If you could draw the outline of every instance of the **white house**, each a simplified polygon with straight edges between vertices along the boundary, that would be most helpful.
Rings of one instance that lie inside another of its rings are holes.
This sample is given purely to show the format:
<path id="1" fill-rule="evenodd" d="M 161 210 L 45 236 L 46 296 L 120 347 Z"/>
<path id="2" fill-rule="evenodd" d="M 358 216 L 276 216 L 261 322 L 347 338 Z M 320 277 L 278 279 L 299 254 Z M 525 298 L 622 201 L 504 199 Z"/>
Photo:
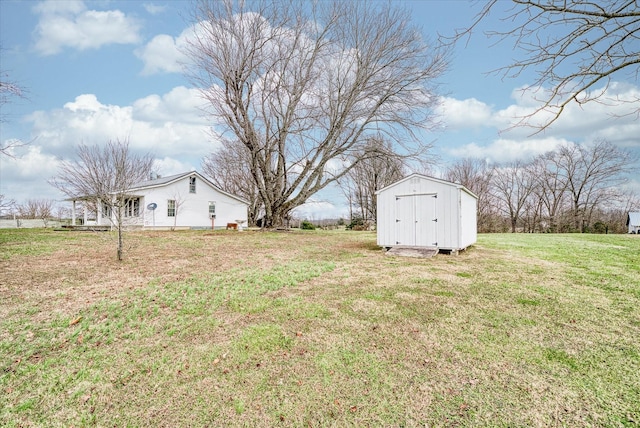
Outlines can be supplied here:
<path id="1" fill-rule="evenodd" d="M 633 234 L 640 234 L 640 212 L 629 212 L 626 224 L 628 227 L 628 233 Z"/>
<path id="2" fill-rule="evenodd" d="M 461 185 L 418 174 L 413 174 L 376 192 L 377 196 L 377 242 L 379 246 L 387 248 L 400 247 L 429 247 L 441 250 L 456 252 L 462 250 L 475 243 L 477 238 L 477 196 Z"/>
<path id="3" fill-rule="evenodd" d="M 240 198 L 219 189 L 198 172 L 192 171 L 184 173 L 160 178 L 153 177 L 149 180 L 141 182 L 128 189 L 123 223 L 129 226 L 148 228 L 224 228 L 229 223 L 241 224 L 247 221 L 248 202 Z M 94 224 L 104 226 L 112 224 L 114 218 L 107 208 L 99 202 L 95 221 L 87 221 L 85 209 L 85 224 Z M 73 201 L 72 224 L 76 225 L 76 201 Z"/>

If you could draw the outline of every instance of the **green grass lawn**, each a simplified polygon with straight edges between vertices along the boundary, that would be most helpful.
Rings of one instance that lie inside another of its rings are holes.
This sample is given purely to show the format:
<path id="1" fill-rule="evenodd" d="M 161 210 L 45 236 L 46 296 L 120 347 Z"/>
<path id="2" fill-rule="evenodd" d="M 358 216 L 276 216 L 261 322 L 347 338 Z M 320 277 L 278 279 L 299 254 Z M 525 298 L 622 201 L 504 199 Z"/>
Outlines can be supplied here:
<path id="1" fill-rule="evenodd" d="M 527 426 L 640 426 L 640 236 L 496 234 L 479 236 L 478 244 L 457 256 L 439 255 L 431 259 L 387 257 L 375 244 L 375 234 L 364 232 L 295 232 L 289 233 L 205 231 L 128 233 L 124 262 L 115 261 L 115 246 L 110 235 L 42 230 L 0 230 L 0 426 L 252 426 Z"/>

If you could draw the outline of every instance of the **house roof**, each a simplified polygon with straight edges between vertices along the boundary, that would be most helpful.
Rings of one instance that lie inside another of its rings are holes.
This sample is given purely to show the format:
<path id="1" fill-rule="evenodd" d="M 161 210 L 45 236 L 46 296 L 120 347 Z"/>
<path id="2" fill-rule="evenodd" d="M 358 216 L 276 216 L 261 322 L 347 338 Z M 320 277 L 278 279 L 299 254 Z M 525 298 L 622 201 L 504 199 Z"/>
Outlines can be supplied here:
<path id="1" fill-rule="evenodd" d="M 191 171 L 178 174 L 142 181 L 135 184 L 126 191 L 127 197 L 137 197 L 136 191 L 144 190 L 162 187 L 171 184 L 188 176 L 196 176 L 215 190 L 242 203 L 249 204 L 249 202 L 237 196 L 222 190 L 216 186 L 209 180 L 201 174 L 196 171 Z M 78 196 L 65 199 L 67 201 L 77 201 L 94 200 L 98 196 L 87 195 L 82 196 Z M 116 192 L 112 192 L 114 195 Z"/>
<path id="2" fill-rule="evenodd" d="M 460 184 L 451 182 L 417 173 L 414 173 L 406 177 L 377 191 L 376 194 L 378 194 L 386 190 L 406 181 L 417 177 L 422 179 L 452 186 L 465 192 L 477 199 L 479 197 L 472 192 L 464 186 Z"/>
<path id="3" fill-rule="evenodd" d="M 626 225 L 629 226 L 629 225 L 634 226 L 640 226 L 640 212 L 630 212 L 629 211 Z"/>
<path id="4" fill-rule="evenodd" d="M 205 182 L 217 191 L 225 195 L 235 199 L 243 203 L 248 204 L 247 201 L 235 195 L 224 191 L 216 186 L 209 180 L 201 174 L 196 171 L 191 171 L 178 174 L 147 180 L 137 183 L 127 190 L 132 193 L 136 191 L 162 187 L 171 184 L 189 176 L 195 176 Z"/>
<path id="5" fill-rule="evenodd" d="M 172 183 L 192 174 L 201 175 L 194 171 L 190 171 L 188 172 L 182 173 L 169 176 L 146 180 L 137 183 L 132 186 L 129 190 L 134 190 L 150 188 L 154 187 L 158 187 Z"/>

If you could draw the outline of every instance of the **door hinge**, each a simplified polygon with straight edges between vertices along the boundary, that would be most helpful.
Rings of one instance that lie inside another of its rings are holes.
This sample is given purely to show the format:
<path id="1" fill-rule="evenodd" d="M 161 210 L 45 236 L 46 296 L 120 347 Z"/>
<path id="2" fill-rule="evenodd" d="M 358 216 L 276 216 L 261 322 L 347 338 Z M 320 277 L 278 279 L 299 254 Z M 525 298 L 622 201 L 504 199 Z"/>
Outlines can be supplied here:
<path id="1" fill-rule="evenodd" d="M 438 218 L 434 219 L 431 221 L 438 222 L 438 219 L 436 219 Z"/>
<path id="2" fill-rule="evenodd" d="M 396 223 L 402 221 L 400 219 L 396 219 Z"/>

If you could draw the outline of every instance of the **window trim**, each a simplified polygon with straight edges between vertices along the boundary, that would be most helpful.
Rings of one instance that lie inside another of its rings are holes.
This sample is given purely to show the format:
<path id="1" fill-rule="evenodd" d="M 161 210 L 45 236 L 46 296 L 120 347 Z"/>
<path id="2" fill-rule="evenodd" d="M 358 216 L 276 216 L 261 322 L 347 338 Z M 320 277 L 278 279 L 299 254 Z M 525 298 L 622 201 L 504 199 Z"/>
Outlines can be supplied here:
<path id="1" fill-rule="evenodd" d="M 124 206 L 124 217 L 138 217 L 140 214 L 140 200 L 139 196 L 134 198 L 126 198 Z"/>

